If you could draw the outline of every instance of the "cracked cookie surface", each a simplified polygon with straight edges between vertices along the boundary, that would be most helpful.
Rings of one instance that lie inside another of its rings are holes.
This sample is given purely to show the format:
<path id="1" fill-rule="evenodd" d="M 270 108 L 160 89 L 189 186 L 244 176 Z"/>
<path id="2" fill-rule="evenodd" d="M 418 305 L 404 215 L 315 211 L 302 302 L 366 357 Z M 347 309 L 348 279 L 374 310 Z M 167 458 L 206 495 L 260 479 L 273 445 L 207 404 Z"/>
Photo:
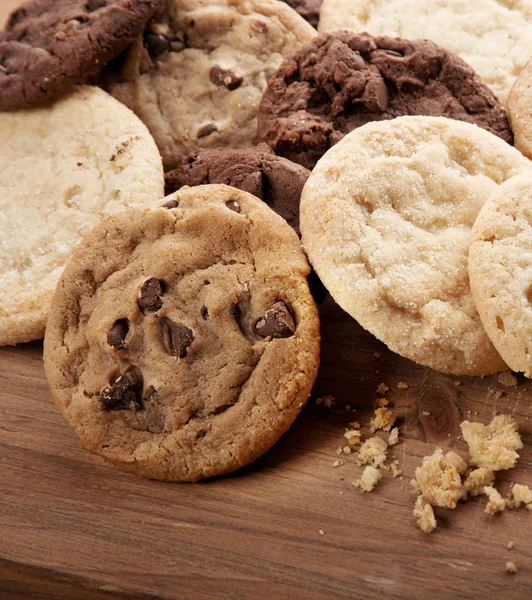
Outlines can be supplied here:
<path id="1" fill-rule="evenodd" d="M 47 314 L 57 282 L 74 246 L 104 217 L 129 207 L 152 205 L 163 193 L 163 173 L 160 155 L 147 129 L 132 112 L 100 89 L 83 85 L 74 92 L 50 106 L 0 113 L 0 292 L 0 345 L 22 343 L 43 337 Z"/>
<path id="2" fill-rule="evenodd" d="M 13 12 L 0 35 L 0 110 L 11 110 L 40 104 L 53 100 L 87 78 L 98 74 L 106 63 L 124 50 L 140 34 L 162 0 L 34 0 L 24 4 Z"/>
<path id="3" fill-rule="evenodd" d="M 311 40 L 317 33 L 305 20 L 283 2 L 271 0 L 171 0 L 163 18 L 153 19 L 142 39 L 136 42 L 121 62 L 106 71 L 102 83 L 110 93 L 133 110 L 149 128 L 162 154 L 166 171 L 175 168 L 186 155 L 200 148 L 253 146 L 257 139 L 257 109 L 268 79 L 284 58 Z"/>
<path id="4" fill-rule="evenodd" d="M 411 40 L 338 31 L 334 33 L 321 35 L 284 61 L 270 81 L 260 104 L 258 122 L 260 139 L 268 144 L 279 154 L 311 169 L 320 157 L 347 133 L 371 121 L 387 120 L 406 115 L 443 116 L 476 124 L 492 132 L 511 144 L 512 134 L 506 113 L 491 91 L 469 65 L 457 56 L 428 40 Z"/>
<path id="5" fill-rule="evenodd" d="M 515 175 L 532 172 L 532 163 L 517 150 L 489 132 L 470 124 L 440 117 L 407 117 L 384 122 L 370 123 L 352 132 L 325 154 L 311 174 L 302 194 L 300 221 L 303 244 L 318 275 L 336 301 L 363 326 L 400 355 L 437 370 L 457 374 L 480 375 L 503 370 L 505 365 L 484 331 L 471 294 L 468 274 L 467 253 L 473 224 L 484 202 L 507 180 Z"/>
<path id="6" fill-rule="evenodd" d="M 348 30 L 358 33 L 364 31 L 374 35 L 398 36 L 410 39 L 429 39 L 458 55 L 475 70 L 482 79 L 493 91 L 501 103 L 506 104 L 507 97 L 514 81 L 532 54 L 532 0 L 422 0 L 324 0 L 320 14 L 319 31 L 323 33 L 338 30 Z"/>
<path id="7" fill-rule="evenodd" d="M 193 481 L 230 472 L 248 463 L 270 448 L 292 423 L 304 405 L 316 376 L 319 360 L 319 321 L 306 280 L 310 268 L 296 234 L 282 219 L 252 195 L 220 184 L 184 189 L 166 198 L 161 209 L 131 210 L 106 220 L 85 239 L 67 266 L 56 293 L 45 339 L 45 367 L 53 396 L 86 448 L 110 461 L 147 477 L 175 481 Z"/>

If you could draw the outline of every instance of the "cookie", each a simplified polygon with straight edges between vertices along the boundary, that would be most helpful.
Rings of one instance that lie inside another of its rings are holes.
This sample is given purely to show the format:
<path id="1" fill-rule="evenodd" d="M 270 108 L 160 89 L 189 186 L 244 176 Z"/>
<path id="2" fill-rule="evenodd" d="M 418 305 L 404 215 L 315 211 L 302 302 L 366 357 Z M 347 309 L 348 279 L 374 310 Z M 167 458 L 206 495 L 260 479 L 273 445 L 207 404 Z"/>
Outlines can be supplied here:
<path id="1" fill-rule="evenodd" d="M 457 56 L 427 40 L 410 40 L 338 31 L 334 33 L 321 35 L 296 53 L 285 60 L 269 82 L 259 108 L 259 136 L 280 154 L 311 169 L 323 154 L 346 134 L 368 122 L 391 119 L 405 115 L 444 116 L 476 124 L 512 143 L 512 134 L 506 113 L 491 91 L 467 64 Z"/>
<path id="2" fill-rule="evenodd" d="M 524 372 L 527 377 L 532 377 L 532 352 L 530 346 L 532 335 L 532 176 L 519 176 L 509 180 L 494 193 L 482 208 L 474 225 L 469 252 L 469 272 L 472 293 L 485 330 L 502 357 L 513 371 Z"/>
<path id="3" fill-rule="evenodd" d="M 162 209 L 130 210 L 107 220 L 91 232 L 73 254 L 57 289 L 47 328 L 44 347 L 45 368 L 54 398 L 88 450 L 141 476 L 170 481 L 192 481 L 227 473 L 247 464 L 271 447 L 293 422 L 306 401 L 318 370 L 320 337 L 317 311 L 306 282 L 309 266 L 296 234 L 281 218 L 254 196 L 227 186 L 213 185 L 184 189 L 164 199 Z"/>
<path id="4" fill-rule="evenodd" d="M 318 25 L 321 5 L 324 0 L 282 0 L 287 4 L 294 9 L 294 10 L 314 27 L 317 29 Z"/>
<path id="5" fill-rule="evenodd" d="M 98 88 L 83 86 L 51 106 L 0 113 L 0 311 L 0 345 L 15 344 L 43 337 L 47 314 L 57 282 L 73 248 L 89 230 L 105 216 L 118 212 L 127 206 L 146 206 L 160 198 L 163 192 L 163 173 L 160 155 L 146 128 L 132 112 Z"/>
<path id="6" fill-rule="evenodd" d="M 374 35 L 387 35 L 413 39 L 422 38 L 429 39 L 456 54 L 472 67 L 497 96 L 500 102 L 504 105 L 513 82 L 532 54 L 532 2 L 528 0 L 425 0 L 421 3 L 417 0 L 324 0 L 320 14 L 319 31 L 323 33 L 338 30 L 349 30 L 358 33 L 364 31 Z"/>
<path id="7" fill-rule="evenodd" d="M 474 125 L 440 117 L 419 117 L 405 116 L 389 121 L 370 123 L 353 131 L 323 156 L 311 175 L 302 193 L 300 219 L 303 244 L 317 273 L 335 300 L 365 328 L 399 354 L 421 364 L 443 372 L 470 375 L 489 374 L 506 368 L 482 327 L 469 287 L 467 252 L 473 224 L 483 204 L 506 180 L 517 174 L 532 173 L 532 163 L 498 137 Z"/>
<path id="8" fill-rule="evenodd" d="M 185 156 L 201 148 L 253 146 L 257 140 L 257 109 L 269 75 L 281 64 L 284 55 L 292 53 L 315 36 L 317 32 L 285 3 L 275 0 L 171 0 L 164 18 L 152 21 L 142 40 L 138 40 L 119 64 L 113 64 L 104 77 L 103 86 L 116 98 L 134 110 L 150 129 L 162 154 L 166 171 L 176 168 Z"/>
<path id="9" fill-rule="evenodd" d="M 161 0 L 34 0 L 23 5 L 11 14 L 0 37 L 0 110 L 11 110 L 44 103 L 52 100 L 69 91 L 75 85 L 99 73 L 104 65 L 128 47 L 141 33 Z"/>
<path id="10" fill-rule="evenodd" d="M 201 150 L 186 157 L 176 169 L 165 173 L 166 194 L 170 194 L 184 186 L 196 186 L 204 184 L 225 184 L 248 192 L 261 199 L 288 222 L 299 233 L 299 204 L 302 190 L 310 174 L 308 170 L 299 165 L 272 153 L 268 146 L 263 146 L 241 150 L 226 148 Z"/>
<path id="11" fill-rule="evenodd" d="M 532 160 L 532 98 L 531 94 L 532 88 L 532 62 L 529 62 L 521 72 L 514 84 L 509 94 L 507 108 L 515 138 L 515 146 L 526 156 Z"/>

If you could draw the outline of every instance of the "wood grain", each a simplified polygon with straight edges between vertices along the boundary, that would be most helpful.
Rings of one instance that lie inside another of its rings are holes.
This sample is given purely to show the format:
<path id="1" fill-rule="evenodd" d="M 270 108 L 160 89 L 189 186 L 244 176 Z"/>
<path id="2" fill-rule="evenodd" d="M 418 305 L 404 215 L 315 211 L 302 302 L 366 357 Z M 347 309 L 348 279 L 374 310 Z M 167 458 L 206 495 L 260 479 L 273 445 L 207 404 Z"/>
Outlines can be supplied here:
<path id="1" fill-rule="evenodd" d="M 331 411 L 310 401 L 300 418 L 274 449 L 253 465 L 232 476 L 199 484 L 167 484 L 144 480 L 122 472 L 81 450 L 76 438 L 51 401 L 43 371 L 41 343 L 0 350 L 0 599 L 149 599 L 206 598 L 375 599 L 504 598 L 508 600 L 529 598 L 532 584 L 532 513 L 523 509 L 492 517 L 483 512 L 485 500 L 477 497 L 453 511 L 438 511 L 439 528 L 428 537 L 416 528 L 412 516 L 413 498 L 407 485 L 423 455 L 432 453 L 436 445 L 466 451 L 458 426 L 463 417 L 488 422 L 497 411 L 515 416 L 526 444 L 517 468 L 499 477 L 504 492 L 512 481 L 532 485 L 532 383 L 520 378 L 518 387 L 510 389 L 498 385 L 496 378 L 455 378 L 433 372 L 392 354 L 329 300 L 321 309 L 323 338 L 321 371 L 313 396 L 332 394 L 337 400 Z M 363 495 L 350 484 L 361 474 L 352 456 L 344 456 L 345 466 L 333 468 L 347 422 L 356 419 L 367 425 L 381 381 L 386 383 L 401 423 L 401 440 L 392 453 L 405 471 L 402 481 L 386 474 L 374 494 Z M 17 4 L 17 0 L 0 0 L 0 21 Z M 505 561 L 514 559 L 520 570 L 514 577 L 505 572 Z M 408 383 L 409 389 L 397 389 L 399 381 Z M 345 409 L 346 404 L 357 408 L 356 415 Z M 516 544 L 511 552 L 505 546 L 510 540 Z M 501 399 L 488 390 L 503 391 Z"/>

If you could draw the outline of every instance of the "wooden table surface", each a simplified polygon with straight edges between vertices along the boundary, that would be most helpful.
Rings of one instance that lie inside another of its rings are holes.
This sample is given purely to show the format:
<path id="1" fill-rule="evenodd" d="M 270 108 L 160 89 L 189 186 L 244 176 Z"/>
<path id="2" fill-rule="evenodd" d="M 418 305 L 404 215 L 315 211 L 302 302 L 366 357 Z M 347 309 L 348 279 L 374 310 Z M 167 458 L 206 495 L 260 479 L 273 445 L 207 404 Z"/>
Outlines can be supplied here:
<path id="1" fill-rule="evenodd" d="M 472 499 L 454 511 L 437 510 L 439 528 L 430 535 L 422 534 L 412 519 L 413 498 L 408 483 L 423 456 L 432 453 L 437 445 L 466 452 L 457 427 L 463 418 L 488 422 L 497 411 L 515 416 L 525 443 L 517 469 L 499 475 L 500 489 L 506 493 L 511 481 L 532 485 L 532 383 L 520 378 L 517 388 L 505 388 L 492 376 L 484 379 L 446 376 L 415 365 L 392 354 L 330 301 L 322 307 L 322 366 L 313 397 L 331 393 L 337 400 L 331 411 L 310 401 L 295 425 L 271 451 L 253 465 L 232 476 L 198 484 L 167 484 L 144 480 L 122 472 L 81 450 L 76 438 L 51 401 L 43 371 L 41 342 L 0 350 L 0 599 L 215 598 L 374 599 L 503 598 L 510 600 L 529 598 L 532 585 L 532 512 L 521 509 L 494 516 L 484 514 L 485 498 Z M 390 453 L 399 460 L 405 478 L 393 479 L 387 472 L 373 494 L 362 494 L 350 485 L 361 473 L 352 456 L 343 456 L 344 466 L 333 468 L 346 424 L 355 418 L 367 425 L 381 381 L 387 383 L 400 423 L 401 441 Z M 0 0 L 0 22 L 17 0 Z M 505 561 L 512 560 L 520 567 L 516 576 L 505 572 Z M 346 404 L 358 408 L 356 416 L 344 409 Z M 408 383 L 408 389 L 396 389 L 399 381 Z M 516 544 L 511 552 L 505 547 L 510 540 Z M 505 393 L 500 399 L 489 390 Z"/>

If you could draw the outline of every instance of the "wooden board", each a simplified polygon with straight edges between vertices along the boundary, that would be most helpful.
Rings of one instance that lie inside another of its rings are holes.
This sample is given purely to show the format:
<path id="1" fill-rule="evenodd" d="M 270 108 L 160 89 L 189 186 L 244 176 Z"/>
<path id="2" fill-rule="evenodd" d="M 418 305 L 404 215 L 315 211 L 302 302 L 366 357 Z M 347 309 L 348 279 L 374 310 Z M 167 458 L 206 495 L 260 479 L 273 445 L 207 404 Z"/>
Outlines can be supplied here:
<path id="1" fill-rule="evenodd" d="M 466 450 L 457 426 L 464 416 L 487 422 L 497 412 L 511 413 L 518 421 L 526 444 L 518 468 L 500 475 L 501 489 L 506 492 L 510 481 L 532 484 L 532 383 L 521 380 L 516 388 L 503 388 L 493 376 L 484 379 L 446 376 L 415 365 L 390 353 L 329 300 L 322 308 L 323 361 L 314 395 L 333 394 L 338 401 L 331 411 L 310 401 L 298 421 L 274 449 L 253 465 L 232 476 L 199 484 L 168 484 L 144 480 L 123 472 L 84 452 L 51 401 L 43 373 L 41 343 L 0 349 L 0 587 L 11 598 L 46 598 L 41 589 L 52 589 L 54 598 L 110 597 L 213 598 L 403 598 L 494 597 L 499 594 L 508 599 L 526 598 L 532 583 L 532 512 L 522 509 L 494 517 L 484 514 L 485 499 L 475 498 L 454 511 L 438 511 L 439 529 L 428 536 L 417 529 L 411 516 L 413 500 L 408 483 L 421 459 L 438 446 Z M 363 495 L 350 484 L 361 473 L 352 456 L 342 457 L 346 465 L 333 468 L 346 424 L 355 417 L 367 425 L 379 382 L 388 383 L 401 424 L 401 442 L 392 450 L 405 472 L 403 481 L 386 474 L 373 494 Z M 514 560 L 521 569 L 515 576 L 505 573 L 505 560 Z M 487 392 L 491 388 L 505 393 L 501 398 Z M 397 390 L 399 380 L 410 385 L 406 390 Z M 356 417 L 344 405 L 358 407 Z M 505 547 L 510 540 L 516 544 L 511 552 Z"/>
<path id="2" fill-rule="evenodd" d="M 457 426 L 463 417 L 488 422 L 496 412 L 510 413 L 518 420 L 525 444 L 518 467 L 499 476 L 501 491 L 506 492 L 511 481 L 532 485 L 532 383 L 521 379 L 517 388 L 504 388 L 494 378 L 452 378 L 418 366 L 392 354 L 330 301 L 322 307 L 322 365 L 313 396 L 332 394 L 337 400 L 331 411 L 310 402 L 292 429 L 260 461 L 232 476 L 194 485 L 167 484 L 144 480 L 125 473 L 84 452 L 51 400 L 43 372 L 41 343 L 0 350 L 0 599 L 34 599 L 249 598 L 334 599 L 338 598 L 393 599 L 487 598 L 528 599 L 532 582 L 532 512 L 521 509 L 493 517 L 484 514 L 485 499 L 477 498 L 453 511 L 438 511 L 439 530 L 427 536 L 416 527 L 411 514 L 414 501 L 408 483 L 422 457 L 439 446 L 466 451 Z M 375 493 L 363 495 L 350 484 L 361 473 L 352 456 L 344 456 L 345 465 L 333 468 L 347 423 L 355 418 L 367 425 L 381 381 L 389 385 L 403 435 L 392 453 L 405 471 L 402 481 L 386 474 Z M 516 576 L 505 573 L 505 561 L 514 560 L 520 568 Z M 17 0 L 0 0 L 0 21 Z M 345 404 L 357 408 L 356 416 L 345 410 Z M 396 389 L 399 381 L 408 383 L 409 389 Z M 513 551 L 505 548 L 509 541 L 516 543 Z M 489 390 L 504 392 L 500 399 Z"/>

